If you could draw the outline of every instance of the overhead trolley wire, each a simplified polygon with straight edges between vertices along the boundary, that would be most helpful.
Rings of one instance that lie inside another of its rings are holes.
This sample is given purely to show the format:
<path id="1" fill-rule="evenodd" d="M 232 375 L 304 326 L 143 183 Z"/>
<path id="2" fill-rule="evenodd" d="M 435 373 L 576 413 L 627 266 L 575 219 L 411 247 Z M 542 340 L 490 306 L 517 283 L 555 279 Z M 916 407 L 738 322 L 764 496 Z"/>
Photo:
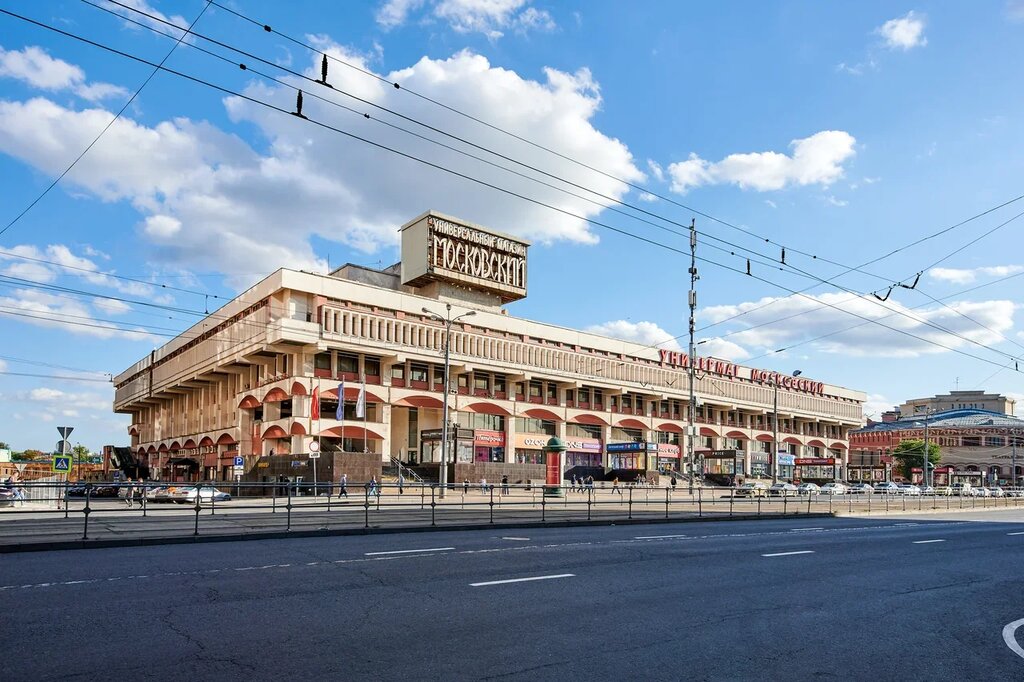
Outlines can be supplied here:
<path id="1" fill-rule="evenodd" d="M 318 81 L 306 75 L 270 62 L 257 56 L 199 33 L 194 33 L 195 36 L 212 43 L 280 69 L 315 84 L 324 85 L 356 100 L 382 110 L 479 149 L 529 169 L 596 195 L 606 200 L 611 201 L 650 216 L 681 227 L 688 227 L 678 222 L 664 217 L 642 208 L 601 193 L 519 161 L 508 156 L 498 153 L 460 137 L 451 134 L 434 126 L 424 124 L 413 118 L 346 92 L 335 88 L 327 84 L 325 75 L 323 81 Z M 380 119 L 373 118 L 375 121 L 430 142 L 524 178 L 596 205 L 676 235 L 684 237 L 688 235 L 622 211 L 612 206 L 608 206 L 594 200 L 524 174 L 488 160 L 466 152 Z M 862 293 L 849 288 L 834 284 L 834 280 L 854 270 L 862 271 L 859 266 L 850 267 L 838 264 L 847 270 L 828 279 L 824 279 L 794 266 L 786 263 L 783 254 L 782 263 L 790 270 L 823 284 L 828 284 L 878 305 L 884 304 L 885 300 L 881 299 L 877 292 Z M 124 4 L 116 0 L 107 0 L 109 2 L 177 29 L 182 30 L 178 25 L 151 14 Z M 987 347 L 952 331 L 921 318 L 911 318 L 917 323 L 926 325 L 984 348 Z M 109 9 L 96 5 L 88 0 L 81 0 L 84 2 L 126 20 L 168 37 L 172 36 L 146 24 L 131 19 Z M 726 244 L 744 252 L 757 255 L 766 260 L 772 257 L 705 233 L 699 233 L 708 238 Z M 358 115 L 358 111 L 325 98 L 314 95 L 316 98 Z M 295 86 L 254 70 L 259 75 L 292 89 L 302 91 Z M 191 45 L 204 52 L 224 61 L 235 64 L 235 62 L 208 50 Z M 989 210 L 942 231 L 947 232 L 954 227 L 964 224 L 991 211 Z M 712 248 L 733 255 L 737 253 L 712 244 L 707 244 Z M 916 287 L 904 285 L 901 281 L 890 285 L 889 291 L 898 286 L 911 289 Z M 776 268 L 774 261 L 757 261 L 762 265 L 766 264 Z M 881 279 L 887 279 L 881 276 L 866 273 Z M 815 287 L 811 287 L 801 290 L 805 292 Z M 247 67 L 243 64 L 238 64 L 242 69 Z M 364 118 L 370 118 L 368 114 L 363 113 Z M 871 300 L 870 295 L 881 302 Z M 889 310 L 893 310 L 889 306 L 881 305 Z M 771 305 L 774 301 L 764 305 Z M 659 343 L 664 343 L 668 340 Z"/>
<path id="2" fill-rule="evenodd" d="M 157 73 L 185 37 L 191 30 L 210 6 L 210 0 L 206 4 L 187 29 L 180 29 L 184 32 L 159 63 L 136 90 L 115 115 L 78 156 L 26 207 L 0 230 L 0 237 L 4 234 L 36 205 L 59 183 L 90 150 L 120 117 Z"/>
<path id="3" fill-rule="evenodd" d="M 302 116 L 300 118 L 308 123 L 380 149 L 500 192 L 535 204 L 622 235 L 683 255 L 686 254 L 680 249 L 572 212 L 522 194 L 445 167 L 317 120 Z M 0 13 L 8 15 L 130 59 L 154 66 L 152 62 L 109 46 L 0 8 Z M 161 69 L 210 88 L 288 115 L 296 114 L 275 105 L 165 66 Z M 830 307 L 901 334 L 989 364 L 997 365 L 994 361 L 916 335 L 897 328 L 890 327 L 874 320 L 831 304 L 825 304 Z M 802 296 L 813 301 L 817 300 L 794 290 L 756 275 L 745 275 L 793 294 Z M 739 269 L 702 257 L 700 261 L 740 274 L 747 274 Z"/>

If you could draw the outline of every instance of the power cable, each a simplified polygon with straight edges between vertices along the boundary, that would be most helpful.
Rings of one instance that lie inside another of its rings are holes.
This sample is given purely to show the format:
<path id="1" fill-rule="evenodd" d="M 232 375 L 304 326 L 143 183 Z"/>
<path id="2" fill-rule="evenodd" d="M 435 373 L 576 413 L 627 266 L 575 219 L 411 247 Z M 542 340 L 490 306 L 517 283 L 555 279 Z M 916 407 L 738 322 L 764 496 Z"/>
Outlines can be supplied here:
<path id="1" fill-rule="evenodd" d="M 290 112 L 275 105 L 164 66 L 158 68 L 213 89 L 288 115 L 294 115 L 311 124 L 402 157 L 494 190 L 535 204 L 622 235 L 683 255 L 682 250 L 595 220 L 476 178 L 357 135 L 320 121 L 303 116 L 300 112 Z M 114 48 L 0 8 L 0 12 L 135 61 L 155 66 L 152 62 Z M 827 306 L 898 333 L 989 364 L 996 364 L 994 361 L 924 338 L 897 328 L 890 327 L 874 320 L 831 304 Z M 737 269 L 702 257 L 701 261 L 757 280 L 816 302 L 814 298 L 756 275 L 745 273 Z M 993 349 L 988 350 L 1006 355 Z"/>
<path id="2" fill-rule="evenodd" d="M 328 54 L 301 40 L 275 29 L 271 25 L 257 20 L 236 9 L 212 0 L 212 4 L 237 17 L 260 28 L 265 32 L 277 35 L 316 54 L 324 54 L 325 58 L 455 114 L 569 162 L 662 200 L 730 228 L 792 252 L 847 269 L 837 277 L 853 271 L 878 277 L 861 269 L 866 266 L 887 258 L 901 251 L 950 231 L 977 218 L 1024 199 L 1024 193 L 985 212 L 899 248 L 858 266 L 849 266 L 786 245 L 662 195 L 649 189 L 587 164 L 576 159 L 433 98 L 337 57 Z"/>
<path id="3" fill-rule="evenodd" d="M 0 231 L 0 237 L 4 234 L 26 214 L 54 188 L 92 148 L 131 104 L 161 68 L 177 47 L 203 15 L 211 4 L 209 0 L 190 25 L 158 64 L 154 66 L 153 70 L 114 116 L 100 132 L 78 156 L 32 202 L 4 227 Z"/>
<path id="4" fill-rule="evenodd" d="M 98 379 L 83 377 L 63 376 L 40 374 L 4 371 L 0 371 L 0 375 L 41 378 L 68 381 L 73 381 L 92 382 L 110 384 L 111 379 Z"/>

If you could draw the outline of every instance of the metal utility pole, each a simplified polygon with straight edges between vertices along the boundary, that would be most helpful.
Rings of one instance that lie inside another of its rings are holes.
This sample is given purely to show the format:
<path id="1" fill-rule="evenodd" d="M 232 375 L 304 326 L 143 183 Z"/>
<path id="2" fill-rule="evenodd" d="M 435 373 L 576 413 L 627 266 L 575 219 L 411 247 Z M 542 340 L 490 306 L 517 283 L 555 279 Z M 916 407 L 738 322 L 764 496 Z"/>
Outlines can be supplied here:
<path id="1" fill-rule="evenodd" d="M 443 317 L 425 308 L 421 308 L 423 312 L 429 315 L 431 319 L 441 322 L 445 328 L 443 392 L 442 425 L 441 460 L 439 476 L 439 497 L 444 499 L 447 487 L 448 441 L 449 430 L 448 407 L 449 386 L 451 329 L 453 324 L 461 319 L 475 315 L 475 310 L 451 318 L 451 303 L 446 306 L 446 316 Z"/>
<path id="2" fill-rule="evenodd" d="M 695 346 L 695 313 L 697 304 L 696 283 L 699 278 L 696 266 L 696 257 L 697 235 L 695 227 L 695 219 L 692 219 L 690 229 L 690 245 L 691 261 L 689 270 L 690 276 L 690 287 L 688 299 L 689 315 L 688 371 L 689 377 L 688 426 L 688 434 L 689 486 L 691 496 L 694 490 L 695 462 L 695 428 L 696 416 L 695 391 L 696 369 Z"/>
<path id="3" fill-rule="evenodd" d="M 773 436 L 772 459 L 771 463 L 772 471 L 772 480 L 773 484 L 778 483 L 778 377 L 777 372 L 773 380 Z"/>
<path id="4" fill-rule="evenodd" d="M 924 438 L 924 452 L 922 473 L 923 471 L 922 480 L 923 484 L 926 488 L 929 484 L 929 434 L 928 432 L 930 411 L 926 411 L 925 415 Z"/>
<path id="5" fill-rule="evenodd" d="M 1017 431 L 1013 430 L 1010 435 L 1011 447 L 1011 475 L 1012 487 L 1018 487 L 1018 480 L 1016 462 L 1017 455 L 1016 451 L 1017 439 Z"/>

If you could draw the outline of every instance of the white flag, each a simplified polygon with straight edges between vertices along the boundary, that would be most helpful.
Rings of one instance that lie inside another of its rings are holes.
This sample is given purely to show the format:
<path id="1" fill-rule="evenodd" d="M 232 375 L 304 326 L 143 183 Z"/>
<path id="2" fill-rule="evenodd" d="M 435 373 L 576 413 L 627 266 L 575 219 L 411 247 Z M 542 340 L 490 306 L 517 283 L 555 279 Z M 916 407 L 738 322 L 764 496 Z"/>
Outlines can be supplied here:
<path id="1" fill-rule="evenodd" d="M 365 418 L 366 414 L 366 389 L 365 383 L 361 386 L 356 405 L 356 418 Z"/>

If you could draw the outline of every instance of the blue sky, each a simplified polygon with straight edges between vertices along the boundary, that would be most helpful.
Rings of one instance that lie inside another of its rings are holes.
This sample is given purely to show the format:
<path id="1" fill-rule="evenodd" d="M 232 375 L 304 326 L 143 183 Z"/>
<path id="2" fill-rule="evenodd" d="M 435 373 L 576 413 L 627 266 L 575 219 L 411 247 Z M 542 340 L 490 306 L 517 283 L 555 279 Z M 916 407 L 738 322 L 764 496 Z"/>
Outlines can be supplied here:
<path id="1" fill-rule="evenodd" d="M 685 252 L 681 226 L 696 216 L 702 257 L 744 272 L 749 249 L 754 277 L 701 263 L 699 328 L 706 353 L 866 391 L 869 414 L 911 397 L 968 387 L 1022 395 L 1013 357 L 1024 357 L 1024 336 L 1017 324 L 1023 270 L 1021 218 L 982 236 L 1024 210 L 1024 199 L 823 285 L 847 267 L 864 263 L 1024 194 L 1024 90 L 1019 65 L 1024 59 L 1024 3 L 647 2 L 629 10 L 615 2 L 558 3 L 524 0 L 424 0 L 355 3 L 223 1 L 229 7 L 330 54 L 608 173 L 600 175 L 332 62 L 329 78 L 336 88 L 646 211 L 667 231 L 517 177 L 380 124 L 378 118 L 438 138 L 434 133 L 276 68 L 319 76 L 319 55 L 212 5 L 194 30 L 265 59 L 269 65 L 191 37 L 173 52 L 166 65 L 289 110 L 296 85 L 307 91 L 304 113 L 319 120 Z M 532 239 L 529 298 L 512 306 L 512 314 L 673 347 L 671 338 L 685 331 L 686 261 L 681 255 L 485 188 L 166 73 L 159 73 L 66 178 L 0 238 L 0 441 L 20 448 L 53 446 L 57 425 L 75 425 L 74 439 L 92 447 L 126 441 L 127 416 L 113 415 L 103 373 L 118 373 L 241 287 L 280 266 L 320 270 L 347 261 L 387 265 L 397 260 L 395 227 L 429 207 Z M 0 15 L 0 230 L 12 220 L 84 149 L 149 74 L 151 68 Z M 156 62 L 174 42 L 81 2 L 13 1 L 8 9 Z M 119 1 L 181 26 L 192 22 L 204 1 Z M 866 292 L 885 292 L 928 268 L 915 290 L 897 288 L 883 305 Z M 248 63 L 247 72 L 197 51 L 194 44 Z M 175 30 L 103 0 L 96 3 L 169 32 Z M 315 99 L 313 94 L 353 107 L 356 115 Z M 18 376 L 12 373 L 49 374 L 97 381 Z M 252 69 L 276 76 L 286 85 L 262 80 Z"/>

